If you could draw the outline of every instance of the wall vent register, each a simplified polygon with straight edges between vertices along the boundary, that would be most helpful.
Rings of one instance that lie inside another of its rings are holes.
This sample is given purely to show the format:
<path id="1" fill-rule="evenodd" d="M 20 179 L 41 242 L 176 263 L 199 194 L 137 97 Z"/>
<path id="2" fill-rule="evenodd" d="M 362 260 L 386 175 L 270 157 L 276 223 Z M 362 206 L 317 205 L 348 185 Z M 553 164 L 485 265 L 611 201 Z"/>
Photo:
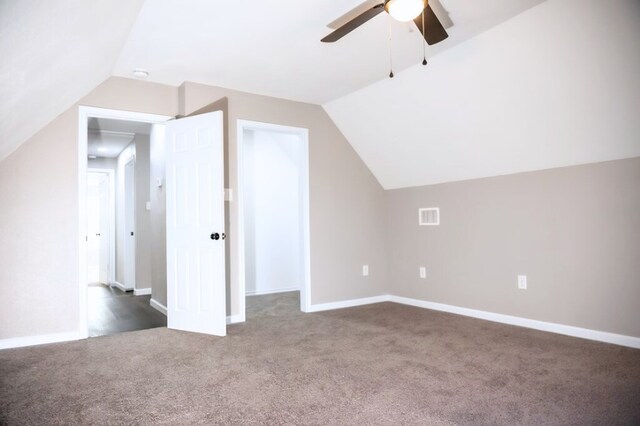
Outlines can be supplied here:
<path id="1" fill-rule="evenodd" d="M 440 221 L 439 208 L 419 208 L 419 226 L 432 226 L 439 225 Z"/>

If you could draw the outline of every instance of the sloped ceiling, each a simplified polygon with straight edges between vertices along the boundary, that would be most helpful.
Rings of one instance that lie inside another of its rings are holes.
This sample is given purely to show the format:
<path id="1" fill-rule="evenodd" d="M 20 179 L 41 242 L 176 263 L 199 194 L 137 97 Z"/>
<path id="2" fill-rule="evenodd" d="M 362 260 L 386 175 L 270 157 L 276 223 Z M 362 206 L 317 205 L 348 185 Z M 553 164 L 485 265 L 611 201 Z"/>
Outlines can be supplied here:
<path id="1" fill-rule="evenodd" d="M 640 106 L 638 0 L 607 2 L 596 0 L 440 0 L 441 20 L 453 22 L 448 40 L 427 49 L 428 67 L 417 65 L 422 59 L 422 38 L 410 25 L 397 23 L 383 13 L 333 45 L 318 42 L 332 30 L 325 26 L 360 4 L 362 0 L 281 0 L 277 2 L 205 0 L 55 0 L 43 2 L 0 0 L 0 160 L 110 75 L 129 77 L 135 67 L 149 70 L 149 80 L 172 85 L 190 81 L 324 105 L 330 115 L 386 189 L 510 173 L 639 155 L 637 112 Z M 393 35 L 392 50 L 395 78 L 389 79 L 388 25 Z"/>
<path id="2" fill-rule="evenodd" d="M 96 1 L 78 0 L 22 1 L 0 0 L 0 160 L 110 75 L 131 77 L 133 68 L 145 68 L 151 73 L 148 80 L 173 85 L 191 81 L 295 100 L 320 104 L 344 95 L 386 77 L 389 71 L 388 24 L 393 34 L 393 63 L 395 73 L 422 60 L 422 39 L 412 25 L 395 22 L 385 14 L 381 14 L 337 43 L 324 45 L 319 40 L 331 31 L 326 25 L 361 4 L 361 0 L 281 0 L 274 2 L 247 0 L 104 0 Z M 463 0 L 431 0 L 439 6 L 443 21 L 453 20 L 449 39 L 426 50 L 430 58 L 531 7 L 543 0 L 485 0 L 478 2 Z"/>
<path id="3" fill-rule="evenodd" d="M 402 70 L 422 60 L 422 45 L 421 38 L 414 25 L 395 21 L 386 14 L 381 14 L 335 43 L 321 43 L 320 39 L 332 31 L 326 25 L 360 4 L 363 0 L 280 0 L 276 2 L 245 0 L 224 1 L 194 0 L 185 3 L 174 0 L 147 0 L 117 63 L 115 75 L 129 77 L 133 68 L 144 68 L 150 71 L 150 80 L 177 86 L 186 80 L 300 101 L 321 104 L 387 77 L 389 70 L 388 24 L 392 25 L 392 44 L 394 71 Z M 500 23 L 543 0 L 485 0 L 478 2 L 463 0 L 439 0 L 454 25 L 449 30 L 449 39 L 428 49 L 426 54 L 430 57 Z"/>
<path id="4" fill-rule="evenodd" d="M 414 66 L 399 74 L 392 80 L 386 79 L 324 105 L 325 109 L 381 183 L 387 189 L 430 184 L 640 156 L 640 3 L 636 0 L 618 0 L 611 2 L 596 0 L 549 0 L 490 30 L 433 58 L 428 68 Z"/>
<path id="5" fill-rule="evenodd" d="M 144 0 L 119 0 L 107 1 L 67 0 L 33 1 L 0 0 L 0 161 L 30 137 L 110 76 L 123 45 Z"/>

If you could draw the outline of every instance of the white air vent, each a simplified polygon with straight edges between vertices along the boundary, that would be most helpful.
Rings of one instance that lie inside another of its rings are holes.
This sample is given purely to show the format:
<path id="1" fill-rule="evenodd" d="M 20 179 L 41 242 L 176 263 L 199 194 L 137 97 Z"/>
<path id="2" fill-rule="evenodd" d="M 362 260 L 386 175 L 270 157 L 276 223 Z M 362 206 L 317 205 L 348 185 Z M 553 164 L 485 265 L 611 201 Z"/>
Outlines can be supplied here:
<path id="1" fill-rule="evenodd" d="M 439 213 L 439 208 L 419 208 L 419 225 L 422 226 L 439 225 L 440 220 Z"/>

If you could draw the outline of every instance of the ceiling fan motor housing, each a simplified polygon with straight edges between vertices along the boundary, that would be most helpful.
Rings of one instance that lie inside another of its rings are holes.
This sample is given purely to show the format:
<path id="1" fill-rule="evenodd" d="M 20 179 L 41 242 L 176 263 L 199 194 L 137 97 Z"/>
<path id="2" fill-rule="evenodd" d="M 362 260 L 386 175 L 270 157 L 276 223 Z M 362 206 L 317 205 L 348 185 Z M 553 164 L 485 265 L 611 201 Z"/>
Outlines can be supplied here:
<path id="1" fill-rule="evenodd" d="M 420 15 L 426 6 L 428 0 L 385 0 L 384 5 L 385 11 L 391 15 L 395 19 L 402 22 L 408 22 Z"/>

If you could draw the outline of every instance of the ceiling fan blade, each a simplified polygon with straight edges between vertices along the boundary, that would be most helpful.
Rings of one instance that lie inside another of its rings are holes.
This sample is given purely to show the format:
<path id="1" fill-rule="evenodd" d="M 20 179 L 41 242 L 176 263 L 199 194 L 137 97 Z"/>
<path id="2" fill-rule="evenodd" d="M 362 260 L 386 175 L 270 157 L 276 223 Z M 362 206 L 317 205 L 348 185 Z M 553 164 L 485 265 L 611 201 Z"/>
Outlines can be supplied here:
<path id="1" fill-rule="evenodd" d="M 426 41 L 430 46 L 446 39 L 448 35 L 446 31 L 428 3 L 424 10 L 424 25 L 427 31 L 423 31 L 422 24 L 423 15 L 420 15 L 414 19 L 414 22 L 422 34 L 423 34 Z"/>
<path id="2" fill-rule="evenodd" d="M 325 37 L 320 41 L 324 42 L 335 42 L 363 24 L 379 14 L 384 11 L 384 4 L 382 3 L 371 8 L 359 15 L 336 30 Z"/>

